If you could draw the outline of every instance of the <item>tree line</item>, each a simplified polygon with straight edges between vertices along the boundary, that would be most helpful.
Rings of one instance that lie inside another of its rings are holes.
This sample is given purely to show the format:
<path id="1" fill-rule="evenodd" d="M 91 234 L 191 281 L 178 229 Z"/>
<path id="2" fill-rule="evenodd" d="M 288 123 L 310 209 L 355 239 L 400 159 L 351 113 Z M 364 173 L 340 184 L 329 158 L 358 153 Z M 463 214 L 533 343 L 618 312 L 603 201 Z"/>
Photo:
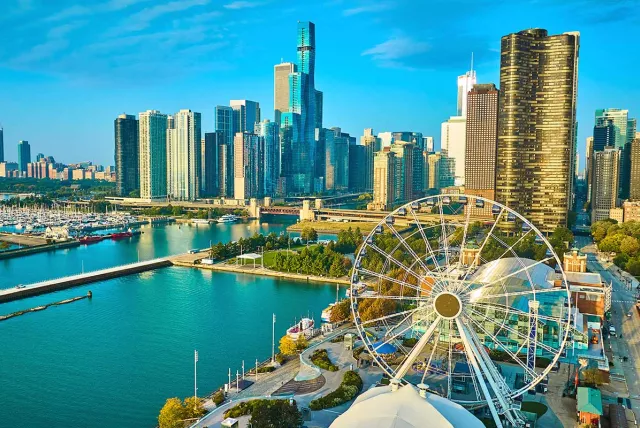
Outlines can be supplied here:
<path id="1" fill-rule="evenodd" d="M 640 222 L 636 221 L 625 222 L 620 224 L 615 220 L 610 219 L 595 222 L 591 227 L 591 233 L 600 251 L 616 253 L 613 261 L 615 265 L 635 276 L 640 276 Z"/>

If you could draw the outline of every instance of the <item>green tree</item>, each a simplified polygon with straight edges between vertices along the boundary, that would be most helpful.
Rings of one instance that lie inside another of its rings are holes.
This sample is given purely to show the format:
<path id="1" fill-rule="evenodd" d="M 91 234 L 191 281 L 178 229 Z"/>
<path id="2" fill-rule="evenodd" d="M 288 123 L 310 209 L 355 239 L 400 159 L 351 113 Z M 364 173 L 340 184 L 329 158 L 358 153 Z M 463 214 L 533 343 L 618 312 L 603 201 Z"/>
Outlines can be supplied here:
<path id="1" fill-rule="evenodd" d="M 637 254 L 640 249 L 640 244 L 637 238 L 631 236 L 627 236 L 621 240 L 620 245 L 620 252 L 633 256 Z"/>
<path id="2" fill-rule="evenodd" d="M 298 409 L 296 404 L 290 405 L 286 400 L 260 400 L 254 404 L 251 414 L 250 422 L 252 427 L 259 428 L 296 428 L 304 426 L 302 416 Z"/>
<path id="3" fill-rule="evenodd" d="M 640 257 L 637 257 L 633 259 L 630 259 L 626 262 L 625 267 L 626 271 L 632 275 L 636 276 L 640 276 Z"/>
<path id="4" fill-rule="evenodd" d="M 331 311 L 330 320 L 332 323 L 341 322 L 346 320 L 350 318 L 351 313 L 350 308 L 350 299 L 346 299 L 339 302 L 332 307 Z"/>
<path id="5" fill-rule="evenodd" d="M 295 342 L 296 349 L 299 353 L 308 347 L 308 342 L 304 334 L 300 334 Z"/>
<path id="6" fill-rule="evenodd" d="M 185 418 L 186 412 L 179 398 L 171 398 L 167 399 L 158 416 L 158 421 L 160 428 L 183 428 L 184 424 L 183 421 Z"/>
<path id="7" fill-rule="evenodd" d="M 594 368 L 585 369 L 582 373 L 582 376 L 584 383 L 593 385 L 598 386 L 604 383 L 602 375 L 599 369 L 594 367 Z"/>
<path id="8" fill-rule="evenodd" d="M 302 231 L 301 234 L 301 238 L 304 242 L 313 241 L 317 241 L 318 237 L 318 233 L 317 232 L 313 227 L 309 226 L 305 226 Z"/>

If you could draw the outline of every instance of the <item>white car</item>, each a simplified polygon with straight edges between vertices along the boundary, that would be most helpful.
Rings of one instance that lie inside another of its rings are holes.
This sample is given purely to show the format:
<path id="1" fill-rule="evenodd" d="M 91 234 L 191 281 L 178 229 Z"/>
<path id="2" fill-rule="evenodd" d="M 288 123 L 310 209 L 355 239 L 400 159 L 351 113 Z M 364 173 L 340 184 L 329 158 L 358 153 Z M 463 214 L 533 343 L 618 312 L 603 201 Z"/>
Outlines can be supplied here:
<path id="1" fill-rule="evenodd" d="M 610 336 L 611 336 L 615 337 L 616 335 L 616 330 L 614 326 L 610 326 L 609 328 L 609 332 Z"/>

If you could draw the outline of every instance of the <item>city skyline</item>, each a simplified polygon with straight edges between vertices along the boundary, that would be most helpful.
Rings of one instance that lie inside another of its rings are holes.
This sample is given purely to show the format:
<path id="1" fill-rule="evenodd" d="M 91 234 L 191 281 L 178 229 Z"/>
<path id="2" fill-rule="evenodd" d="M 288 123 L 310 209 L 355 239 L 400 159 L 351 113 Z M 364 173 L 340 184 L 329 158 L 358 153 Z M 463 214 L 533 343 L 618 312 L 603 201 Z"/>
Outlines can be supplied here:
<path id="1" fill-rule="evenodd" d="M 574 30 L 581 31 L 580 72 L 578 82 L 578 151 L 584 159 L 584 141 L 592 132 L 593 110 L 600 108 L 619 108 L 629 110 L 629 116 L 636 117 L 638 108 L 637 88 L 624 86 L 626 71 L 598 62 L 596 37 L 600 31 L 616 34 L 615 22 L 636 17 L 637 12 L 610 5 L 596 12 L 584 9 L 570 17 L 566 8 L 546 2 L 540 12 L 527 2 L 518 10 L 527 10 L 527 20 L 516 14 L 510 23 L 481 29 L 473 43 L 462 43 L 461 36 L 447 41 L 446 34 L 414 34 L 405 28 L 354 38 L 352 47 L 340 42 L 341 37 L 394 18 L 408 17 L 407 4 L 403 2 L 385 3 L 379 7 L 332 1 L 328 9 L 337 13 L 330 21 L 318 2 L 301 15 L 294 10 L 286 13 L 280 5 L 243 2 L 215 6 L 206 0 L 184 2 L 181 10 L 171 10 L 168 2 L 152 6 L 139 1 L 112 1 L 104 3 L 115 9 L 98 8 L 73 9 L 73 1 L 55 11 L 40 7 L 34 19 L 50 32 L 29 46 L 27 39 L 22 40 L 21 54 L 0 68 L 0 80 L 6 84 L 7 102 L 0 107 L 0 120 L 4 128 L 5 159 L 16 161 L 17 140 L 28 140 L 36 152 L 52 154 L 65 163 L 85 159 L 107 165 L 113 165 L 113 118 L 123 112 L 131 114 L 151 109 L 167 112 L 188 108 L 202 113 L 202 132 L 214 131 L 214 108 L 233 99 L 249 99 L 260 103 L 264 118 L 273 120 L 273 69 L 281 60 L 295 62 L 296 56 L 289 38 L 298 20 L 311 19 L 318 27 L 317 87 L 324 92 L 324 127 L 339 126 L 352 135 L 360 135 L 365 128 L 372 127 L 380 131 L 411 129 L 440 140 L 439 125 L 456 111 L 456 78 L 467 71 L 472 51 L 478 82 L 498 82 L 499 40 L 503 35 L 532 25 L 548 29 L 551 34 Z M 130 70 L 124 75 L 115 72 L 112 79 L 98 73 L 91 79 L 71 74 L 87 72 L 85 64 L 72 72 L 62 73 L 58 70 L 59 60 L 53 60 L 56 43 L 46 43 L 49 39 L 75 47 L 86 26 L 93 20 L 105 17 L 105 23 L 116 26 L 124 15 L 146 21 L 146 26 L 131 26 L 122 34 L 104 31 L 104 38 L 131 44 L 133 53 L 139 47 L 140 39 L 166 33 L 166 23 L 159 16 L 177 21 L 191 19 L 201 23 L 209 19 L 216 29 L 226 25 L 235 30 L 230 41 L 217 42 L 244 45 L 245 55 L 231 56 L 232 66 L 208 71 L 219 56 L 218 50 L 228 48 L 189 39 L 193 49 L 145 82 L 135 79 L 141 71 Z M 273 41 L 253 49 L 250 27 L 237 22 L 240 16 L 247 21 L 275 12 L 284 13 L 283 24 L 275 30 Z M 17 2 L 10 6 L 3 31 L 24 31 L 17 18 L 31 16 L 29 10 L 19 9 Z M 443 18 L 456 19 L 458 24 L 470 19 L 469 12 L 480 13 L 475 7 L 456 16 L 451 8 L 439 4 L 435 9 Z M 162 77 L 182 61 L 196 63 L 177 76 Z M 80 125 L 70 123 L 74 112 L 80 110 L 86 120 Z M 512 5 L 489 9 L 506 15 L 515 11 Z M 636 60 L 622 54 L 621 61 L 632 71 Z M 71 114 L 59 116 L 50 114 L 51 108 L 62 108 Z M 346 24 L 346 29 L 338 35 L 334 34 L 338 24 Z M 170 81 L 169 88 L 159 95 L 156 89 Z M 613 49 L 630 49 L 625 40 Z M 32 103 L 17 103 L 24 96 L 33 99 Z M 457 45 L 451 52 L 444 50 L 446 43 Z M 27 120 L 36 120 L 43 126 L 29 126 Z M 199 47 L 202 52 L 197 56 L 193 51 Z M 343 73 L 345 66 L 354 73 Z"/>

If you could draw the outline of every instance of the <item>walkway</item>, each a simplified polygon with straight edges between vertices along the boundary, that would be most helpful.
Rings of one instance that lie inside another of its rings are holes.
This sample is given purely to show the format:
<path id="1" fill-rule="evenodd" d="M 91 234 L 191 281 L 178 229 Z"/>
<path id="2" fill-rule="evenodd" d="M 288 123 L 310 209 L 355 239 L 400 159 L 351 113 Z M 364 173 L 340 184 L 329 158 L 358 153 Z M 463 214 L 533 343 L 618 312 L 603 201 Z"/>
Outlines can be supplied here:
<path id="1" fill-rule="evenodd" d="M 16 287 L 0 290 L 0 303 L 1 303 L 69 288 L 90 283 L 150 270 L 172 265 L 169 257 L 155 259 L 139 262 L 73 275 L 55 279 L 43 281 L 25 286 L 20 288 Z"/>

